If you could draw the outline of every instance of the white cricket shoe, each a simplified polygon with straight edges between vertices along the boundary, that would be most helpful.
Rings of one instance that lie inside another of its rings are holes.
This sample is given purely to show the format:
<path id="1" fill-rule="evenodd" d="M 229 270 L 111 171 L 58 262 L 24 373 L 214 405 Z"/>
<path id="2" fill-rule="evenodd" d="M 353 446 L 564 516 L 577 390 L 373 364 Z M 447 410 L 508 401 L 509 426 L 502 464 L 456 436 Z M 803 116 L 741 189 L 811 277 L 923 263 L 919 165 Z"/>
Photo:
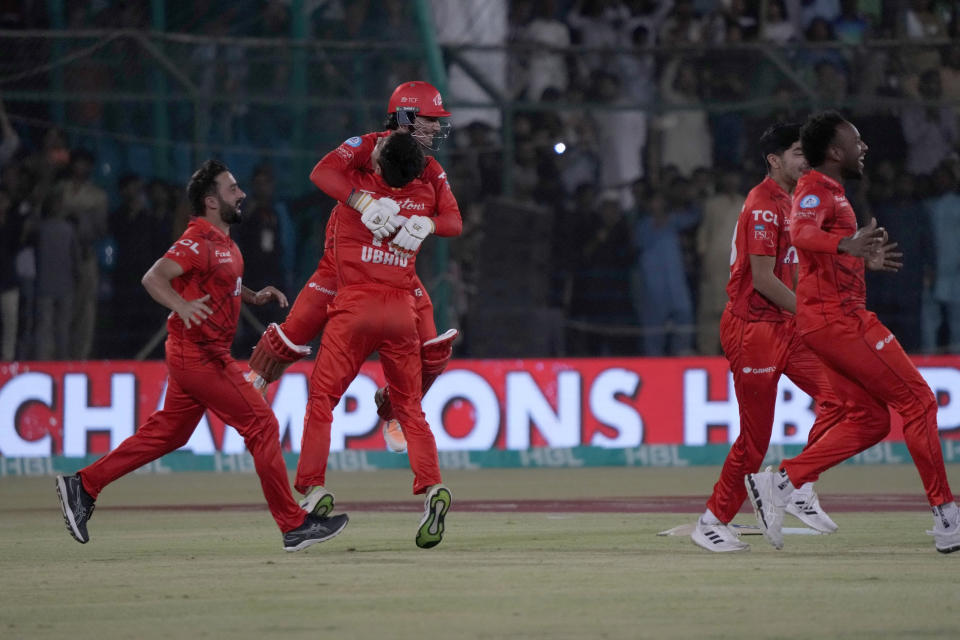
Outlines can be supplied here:
<path id="1" fill-rule="evenodd" d="M 751 548 L 744 542 L 726 525 L 722 523 L 708 524 L 700 517 L 691 535 L 692 541 L 697 545 L 709 551 L 716 552 L 732 552 L 747 551 Z"/>
<path id="2" fill-rule="evenodd" d="M 786 508 L 786 512 L 794 516 L 813 529 L 822 533 L 832 533 L 838 531 L 838 526 L 820 506 L 818 497 L 813 488 L 812 483 L 806 483 L 792 493 Z"/>
<path id="3" fill-rule="evenodd" d="M 945 515 L 943 519 L 939 518 L 935 518 L 935 525 L 933 529 L 927 531 L 927 535 L 932 535 L 935 539 L 935 546 L 938 552 L 945 554 L 960 551 L 960 515 L 956 515 L 952 524 Z M 941 508 L 937 507 L 934 512 Z"/>
<path id="4" fill-rule="evenodd" d="M 784 485 L 779 473 L 772 471 L 769 467 L 765 471 L 746 475 L 744 479 L 748 495 L 762 532 L 767 541 L 778 550 L 783 548 L 783 535 L 782 528 L 784 515 L 790 494 L 793 490 L 788 479 Z"/>
<path id="5" fill-rule="evenodd" d="M 309 513 L 319 517 L 326 517 L 333 511 L 335 504 L 334 494 L 322 486 L 315 486 L 309 488 L 304 498 L 300 501 L 299 506 Z"/>

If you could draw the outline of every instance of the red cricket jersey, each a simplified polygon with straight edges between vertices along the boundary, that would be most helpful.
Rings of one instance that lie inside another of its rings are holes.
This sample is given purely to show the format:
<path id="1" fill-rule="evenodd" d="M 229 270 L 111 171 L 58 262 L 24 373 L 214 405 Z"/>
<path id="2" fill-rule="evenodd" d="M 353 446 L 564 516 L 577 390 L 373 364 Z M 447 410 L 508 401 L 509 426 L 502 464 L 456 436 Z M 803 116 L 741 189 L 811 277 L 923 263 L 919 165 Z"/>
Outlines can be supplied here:
<path id="1" fill-rule="evenodd" d="M 347 171 L 356 170 L 371 173 L 370 156 L 379 138 L 389 135 L 391 131 L 382 131 L 349 138 L 338 147 L 324 156 L 315 166 L 310 175 L 311 181 L 323 191 L 341 203 L 347 200 L 354 188 L 347 176 Z M 447 181 L 445 169 L 432 157 L 427 155 L 425 167 L 420 179 L 433 186 L 435 192 L 434 207 L 426 211 L 409 211 L 409 213 L 431 217 L 435 227 L 434 236 L 449 237 L 460 235 L 462 228 L 462 221 L 459 207 Z M 325 248 L 331 239 L 331 228 L 336 210 L 335 208 L 326 229 Z M 410 209 L 398 200 L 403 214 Z"/>
<path id="2" fill-rule="evenodd" d="M 236 330 L 240 311 L 242 278 L 244 262 L 239 249 L 232 239 L 204 218 L 193 218 L 179 240 L 170 247 L 164 257 L 174 261 L 183 268 L 184 273 L 171 281 L 172 287 L 186 300 L 195 300 L 209 293 L 210 297 L 206 304 L 214 311 L 209 317 L 188 329 L 177 313 L 169 314 L 167 325 L 169 340 L 182 348 L 196 347 L 206 353 L 229 353 Z"/>
<path id="3" fill-rule="evenodd" d="M 797 261 L 797 252 L 791 248 L 787 222 L 791 204 L 791 196 L 774 180 L 768 176 L 749 192 L 737 222 L 732 244 L 730 279 L 726 289 L 729 300 L 727 307 L 732 314 L 747 321 L 781 322 L 791 314 L 781 308 L 754 289 L 749 255 L 775 256 L 774 274 L 792 290 Z"/>
<path id="4" fill-rule="evenodd" d="M 339 202 L 331 216 L 333 233 L 332 252 L 328 246 L 327 252 L 332 253 L 337 265 L 338 287 L 360 284 L 377 283 L 408 290 L 412 289 L 416 280 L 415 256 L 401 257 L 391 251 L 388 246 L 389 240 L 376 241 L 361 220 L 361 213 Z M 369 193 L 377 197 L 389 197 L 401 204 L 401 216 L 421 215 L 435 206 L 436 191 L 429 181 L 419 178 L 400 188 L 392 188 L 383 181 L 381 177 L 370 172 L 353 170 L 344 175 L 353 190 Z"/>
<path id="5" fill-rule="evenodd" d="M 856 215 L 845 196 L 844 187 L 834 179 L 812 169 L 797 182 L 790 219 L 792 239 L 800 258 L 800 273 L 797 291 L 797 325 L 802 334 L 814 331 L 864 308 L 866 296 L 863 259 L 836 252 L 841 238 L 853 235 L 857 228 Z"/>

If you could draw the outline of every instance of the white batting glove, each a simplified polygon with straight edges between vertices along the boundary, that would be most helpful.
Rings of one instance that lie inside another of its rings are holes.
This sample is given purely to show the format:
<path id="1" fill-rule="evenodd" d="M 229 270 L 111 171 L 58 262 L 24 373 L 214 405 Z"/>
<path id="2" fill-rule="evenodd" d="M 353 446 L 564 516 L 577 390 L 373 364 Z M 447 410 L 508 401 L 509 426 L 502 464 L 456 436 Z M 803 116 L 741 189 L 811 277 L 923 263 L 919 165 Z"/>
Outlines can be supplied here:
<path id="1" fill-rule="evenodd" d="M 425 216 L 414 215 L 407 219 L 405 223 L 399 230 L 396 235 L 390 243 L 390 249 L 396 253 L 401 254 L 411 255 L 417 252 L 422 242 L 435 228 L 434 224 L 430 218 Z"/>
<path id="2" fill-rule="evenodd" d="M 354 193 L 348 199 L 347 204 L 361 213 L 361 220 L 371 232 L 376 240 L 382 240 L 394 234 L 405 219 L 401 216 L 397 215 L 400 209 L 399 205 L 393 200 L 389 198 L 382 198 L 378 199 L 366 193 Z"/>

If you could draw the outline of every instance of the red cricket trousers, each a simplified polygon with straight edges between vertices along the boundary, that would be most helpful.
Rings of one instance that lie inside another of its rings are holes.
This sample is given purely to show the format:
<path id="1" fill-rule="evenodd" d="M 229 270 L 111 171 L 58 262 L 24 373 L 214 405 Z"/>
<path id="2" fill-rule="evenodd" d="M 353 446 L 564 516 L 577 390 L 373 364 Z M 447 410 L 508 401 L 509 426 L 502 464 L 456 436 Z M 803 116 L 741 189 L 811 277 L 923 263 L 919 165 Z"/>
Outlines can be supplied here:
<path id="1" fill-rule="evenodd" d="M 206 409 L 212 410 L 218 417 L 238 430 L 253 458 L 263 491 L 272 515 L 281 531 L 286 532 L 299 527 L 303 522 L 306 514 L 293 499 L 279 441 L 279 425 L 271 409 L 260 394 L 244 379 L 243 371 L 237 362 L 225 354 L 221 359 L 212 360 L 207 356 L 185 354 L 168 339 L 166 347 L 169 379 L 163 408 L 153 413 L 137 431 L 104 457 L 79 472 L 87 493 L 96 498 L 108 484 L 134 470 L 186 444 Z"/>
<path id="2" fill-rule="evenodd" d="M 740 433 L 726 458 L 719 478 L 707 503 L 707 507 L 721 522 L 729 523 L 739 510 L 746 497 L 744 475 L 758 471 L 769 446 L 777 396 L 777 387 L 780 376 L 784 374 L 816 401 L 816 418 L 808 437 L 808 447 L 843 419 L 842 406 L 829 385 L 824 364 L 801 340 L 792 319 L 782 322 L 749 322 L 725 310 L 720 323 L 722 347 L 730 363 L 740 413 Z"/>
<path id="3" fill-rule="evenodd" d="M 336 294 L 337 286 L 336 266 L 326 253 L 319 263 L 317 268 L 298 295 L 281 327 L 285 335 L 296 345 L 306 345 L 316 338 L 325 327 L 328 317 L 327 307 L 331 304 Z M 433 306 L 430 297 L 417 278 L 414 294 L 419 321 L 418 328 L 421 343 L 438 336 L 433 315 Z"/>
<path id="4" fill-rule="evenodd" d="M 329 319 L 311 377 L 309 397 L 295 487 L 302 494 L 311 486 L 323 486 L 330 447 L 332 411 L 368 356 L 378 350 L 396 416 L 407 440 L 410 465 L 414 473 L 413 493 L 423 493 L 429 486 L 441 482 L 436 445 L 420 405 L 421 373 L 420 342 L 417 329 L 418 319 L 414 299 L 411 292 L 377 284 L 343 286 L 329 309 Z"/>
<path id="5" fill-rule="evenodd" d="M 953 501 L 944 465 L 937 424 L 937 402 L 931 390 L 890 330 L 882 324 L 872 312 L 861 310 L 854 315 L 839 319 L 820 329 L 802 336 L 805 342 L 828 366 L 827 374 L 834 392 L 847 403 L 846 420 L 794 458 L 784 461 L 782 465 L 795 486 L 817 479 L 822 472 L 881 441 L 890 430 L 889 409 L 893 409 L 902 417 L 904 438 L 924 486 L 930 505 L 936 506 Z"/>

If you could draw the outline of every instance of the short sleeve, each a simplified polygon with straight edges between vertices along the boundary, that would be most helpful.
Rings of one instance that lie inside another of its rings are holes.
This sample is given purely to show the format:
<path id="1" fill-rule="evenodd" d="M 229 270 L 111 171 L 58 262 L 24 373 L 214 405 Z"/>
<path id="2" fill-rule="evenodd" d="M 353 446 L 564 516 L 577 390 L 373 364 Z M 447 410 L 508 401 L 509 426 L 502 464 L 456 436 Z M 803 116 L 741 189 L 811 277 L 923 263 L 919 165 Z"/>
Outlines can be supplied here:
<path id="1" fill-rule="evenodd" d="M 203 267 L 205 252 L 204 248 L 205 239 L 190 235 L 184 235 L 168 249 L 164 257 L 173 261 L 180 265 L 184 272 L 186 273 Z"/>

